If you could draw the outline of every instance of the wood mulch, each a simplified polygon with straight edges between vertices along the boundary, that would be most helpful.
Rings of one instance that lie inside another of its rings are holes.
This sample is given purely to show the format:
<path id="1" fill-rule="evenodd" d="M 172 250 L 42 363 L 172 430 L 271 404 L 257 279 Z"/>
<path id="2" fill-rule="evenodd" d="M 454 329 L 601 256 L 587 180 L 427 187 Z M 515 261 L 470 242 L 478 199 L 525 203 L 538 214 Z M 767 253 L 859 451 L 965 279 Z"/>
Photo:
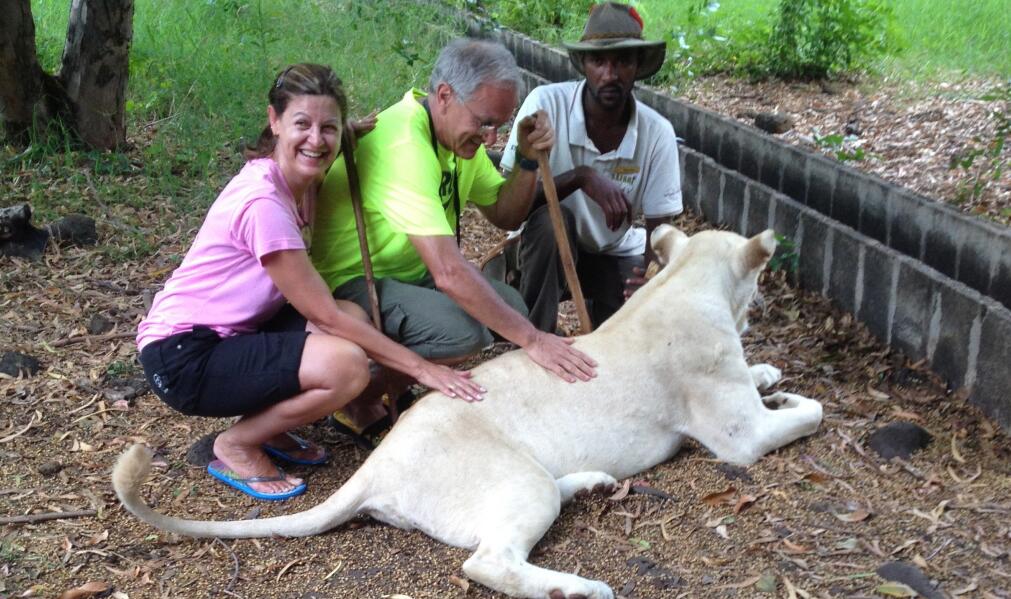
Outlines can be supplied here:
<path id="1" fill-rule="evenodd" d="M 1011 224 L 1011 130 L 1007 129 L 1007 120 L 1011 118 L 1011 101 L 1006 82 L 977 80 L 931 85 L 878 81 L 872 84 L 835 83 L 802 83 L 777 81 L 750 82 L 726 77 L 712 77 L 696 80 L 671 94 L 708 109 L 738 118 L 742 122 L 754 124 L 753 113 L 782 113 L 793 119 L 794 127 L 778 136 L 785 141 L 833 157 L 863 154 L 862 159 L 846 159 L 847 164 L 913 190 L 925 196 L 957 206 L 961 211 L 1006 225 Z M 1002 138 L 998 133 L 1001 122 L 1005 123 L 1002 150 L 997 158 L 1001 168 L 986 168 L 994 163 L 985 153 L 975 157 L 969 167 L 958 164 Z M 840 147 L 816 139 L 833 135 L 849 137 Z M 979 193 L 972 193 L 978 180 Z"/>

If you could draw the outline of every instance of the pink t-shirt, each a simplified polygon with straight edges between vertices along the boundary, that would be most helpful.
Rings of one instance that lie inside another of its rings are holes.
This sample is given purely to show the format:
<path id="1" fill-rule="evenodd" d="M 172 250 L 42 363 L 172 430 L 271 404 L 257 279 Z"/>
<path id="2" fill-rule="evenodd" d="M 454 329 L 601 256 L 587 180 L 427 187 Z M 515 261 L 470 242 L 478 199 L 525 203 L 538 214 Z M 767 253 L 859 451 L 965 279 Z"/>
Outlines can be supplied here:
<path id="1" fill-rule="evenodd" d="M 285 299 L 273 283 L 263 265 L 264 257 L 275 251 L 307 249 L 300 230 L 311 221 L 312 202 L 300 213 L 278 166 L 272 158 L 250 160 L 229 183 L 212 205 L 194 241 L 182 263 L 173 273 L 162 291 L 155 296 L 150 312 L 138 327 L 137 345 L 140 350 L 149 343 L 190 329 L 197 325 L 207 326 L 223 336 L 253 333 L 285 304 Z"/>

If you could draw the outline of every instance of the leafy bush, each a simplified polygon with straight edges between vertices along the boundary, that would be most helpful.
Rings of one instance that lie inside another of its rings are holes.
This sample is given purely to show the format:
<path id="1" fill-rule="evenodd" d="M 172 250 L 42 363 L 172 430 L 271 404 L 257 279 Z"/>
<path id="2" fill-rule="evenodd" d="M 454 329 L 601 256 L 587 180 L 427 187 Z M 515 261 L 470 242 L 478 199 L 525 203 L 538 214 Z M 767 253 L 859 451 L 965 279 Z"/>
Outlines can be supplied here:
<path id="1" fill-rule="evenodd" d="M 716 0 L 691 0 L 682 17 L 676 20 L 680 25 L 668 31 L 664 36 L 667 46 L 667 58 L 661 70 L 655 77 L 653 83 L 664 83 L 675 84 L 679 81 L 699 76 L 725 72 L 736 72 L 740 70 L 739 65 L 756 63 L 769 34 L 768 27 L 761 23 L 740 19 L 729 21 L 720 12 L 721 4 Z"/>
<path id="2" fill-rule="evenodd" d="M 832 134 L 821 136 L 816 129 L 813 138 L 816 145 L 824 149 L 831 151 L 838 161 L 858 161 L 863 160 L 866 156 L 865 150 L 860 145 L 862 141 L 859 137 L 852 135 Z"/>
<path id="3" fill-rule="evenodd" d="M 985 136 L 976 135 L 963 151 L 952 157 L 949 167 L 962 169 L 971 175 L 957 190 L 955 201 L 960 204 L 969 201 L 973 202 L 978 201 L 987 187 L 999 185 L 1002 175 L 1008 168 L 1008 154 L 1005 150 L 1011 135 L 1011 79 L 1000 88 L 987 93 L 981 99 L 988 101 L 1000 101 L 999 108 L 990 114 L 994 124 L 993 135 Z M 1011 218 L 1011 208 L 1003 208 L 1002 215 Z"/>
<path id="4" fill-rule="evenodd" d="M 767 52 L 757 64 L 750 65 L 754 72 L 786 78 L 813 79 L 827 77 L 867 67 L 876 59 L 895 48 L 894 17 L 892 10 L 885 0 L 781 0 L 778 19 L 768 40 Z"/>
<path id="5" fill-rule="evenodd" d="M 573 31 L 582 31 L 591 6 L 596 3 L 596 0 L 458 0 L 456 4 L 468 10 L 487 16 L 496 23 L 544 41 L 555 42 L 570 38 Z"/>

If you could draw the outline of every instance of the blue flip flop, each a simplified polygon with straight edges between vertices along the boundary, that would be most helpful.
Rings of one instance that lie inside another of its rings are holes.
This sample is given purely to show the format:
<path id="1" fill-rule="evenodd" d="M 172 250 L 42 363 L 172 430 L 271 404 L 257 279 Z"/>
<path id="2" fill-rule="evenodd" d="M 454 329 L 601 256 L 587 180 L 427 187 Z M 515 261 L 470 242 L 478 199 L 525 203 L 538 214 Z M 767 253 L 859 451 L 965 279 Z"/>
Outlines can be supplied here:
<path id="1" fill-rule="evenodd" d="M 273 501 L 283 500 L 300 495 L 306 491 L 307 486 L 304 482 L 288 491 L 274 494 L 259 492 L 252 488 L 249 483 L 271 482 L 284 481 L 285 477 L 283 470 L 277 466 L 277 476 L 258 476 L 246 478 L 241 478 L 220 460 L 214 460 L 207 465 L 207 472 L 224 483 L 257 499 Z"/>
<path id="2" fill-rule="evenodd" d="M 287 450 L 265 444 L 261 446 L 268 455 L 296 465 L 320 465 L 326 463 L 330 456 L 324 451 L 322 456 L 313 460 L 308 460 L 296 457 Z M 297 445 L 297 451 L 302 451 L 310 449 L 313 445 L 311 442 L 291 432 L 284 433 Z"/>

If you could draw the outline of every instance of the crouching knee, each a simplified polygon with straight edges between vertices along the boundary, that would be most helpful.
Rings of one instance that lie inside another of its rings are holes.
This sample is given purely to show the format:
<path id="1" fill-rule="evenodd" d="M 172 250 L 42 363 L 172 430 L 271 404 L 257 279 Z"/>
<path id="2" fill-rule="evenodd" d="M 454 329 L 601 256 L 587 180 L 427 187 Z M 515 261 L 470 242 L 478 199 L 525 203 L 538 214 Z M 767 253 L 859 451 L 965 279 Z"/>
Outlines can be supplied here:
<path id="1" fill-rule="evenodd" d="M 351 342 L 334 336 L 313 334 L 309 336 L 303 352 L 300 374 L 303 390 L 314 389 L 328 389 L 334 393 L 336 401 L 342 405 L 362 392 L 369 382 L 370 374 L 368 357 L 362 348 Z"/>

